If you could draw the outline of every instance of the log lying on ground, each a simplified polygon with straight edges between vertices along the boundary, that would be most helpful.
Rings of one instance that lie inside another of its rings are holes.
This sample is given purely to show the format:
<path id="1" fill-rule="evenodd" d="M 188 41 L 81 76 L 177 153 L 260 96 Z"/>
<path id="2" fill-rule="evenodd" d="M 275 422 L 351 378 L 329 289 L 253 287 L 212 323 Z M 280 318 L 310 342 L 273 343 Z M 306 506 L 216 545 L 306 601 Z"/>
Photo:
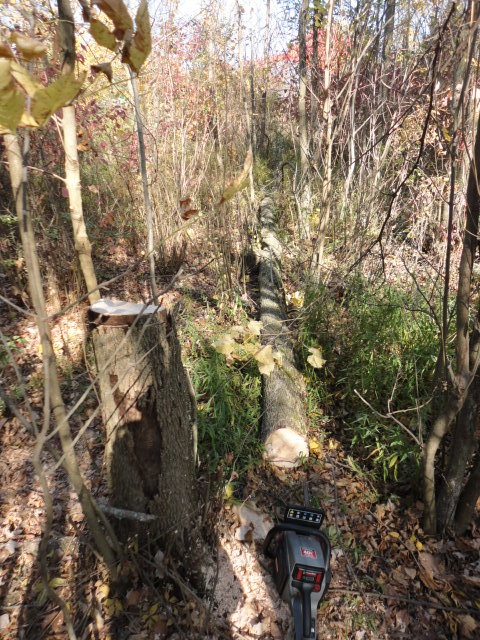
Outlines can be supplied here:
<path id="1" fill-rule="evenodd" d="M 98 370 L 103 419 L 106 430 L 106 460 L 111 505 L 119 509 L 158 516 L 147 524 L 121 519 L 117 524 L 121 536 L 148 531 L 153 535 L 166 536 L 175 533 L 173 543 L 179 551 L 184 544 L 183 535 L 191 526 L 195 504 L 194 491 L 194 419 L 186 375 L 181 361 L 179 345 L 172 318 L 166 310 L 153 305 L 148 306 L 104 299 L 90 306 L 89 318 Z"/>
<path id="2" fill-rule="evenodd" d="M 303 377 L 296 367 L 291 333 L 288 327 L 285 300 L 281 276 L 281 245 L 276 234 L 274 202 L 268 197 L 262 201 L 259 211 L 262 245 L 260 256 L 259 273 L 261 316 L 263 327 L 262 344 L 271 344 L 273 349 L 282 353 L 282 366 L 277 366 L 269 376 L 263 376 L 263 407 L 262 434 L 265 445 L 265 457 L 273 464 L 280 467 L 296 467 L 308 453 L 308 445 L 306 437 L 307 423 L 305 405 L 306 393 Z"/>

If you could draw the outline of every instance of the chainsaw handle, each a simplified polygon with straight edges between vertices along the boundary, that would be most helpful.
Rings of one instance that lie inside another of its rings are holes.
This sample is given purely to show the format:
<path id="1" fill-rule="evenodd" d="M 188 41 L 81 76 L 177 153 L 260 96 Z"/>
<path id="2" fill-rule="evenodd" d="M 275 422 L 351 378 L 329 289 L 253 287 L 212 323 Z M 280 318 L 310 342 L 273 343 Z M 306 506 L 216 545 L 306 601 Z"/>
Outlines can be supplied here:
<path id="1" fill-rule="evenodd" d="M 325 558 L 328 565 L 331 552 L 331 546 L 328 537 L 321 531 L 317 531 L 311 528 L 301 525 L 289 523 L 281 523 L 276 525 L 271 529 L 269 531 L 265 539 L 263 549 L 266 556 L 273 558 L 274 556 L 269 549 L 274 536 L 280 533 L 291 531 L 303 535 L 314 536 L 320 538 L 325 545 Z"/>

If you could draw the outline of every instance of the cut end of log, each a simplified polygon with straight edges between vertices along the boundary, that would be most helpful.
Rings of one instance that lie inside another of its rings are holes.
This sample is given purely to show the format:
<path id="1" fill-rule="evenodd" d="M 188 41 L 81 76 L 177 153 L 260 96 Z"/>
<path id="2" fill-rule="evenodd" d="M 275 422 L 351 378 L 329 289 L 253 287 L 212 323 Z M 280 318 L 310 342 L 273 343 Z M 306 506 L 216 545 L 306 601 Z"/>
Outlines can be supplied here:
<path id="1" fill-rule="evenodd" d="M 126 316 L 149 315 L 159 312 L 165 312 L 165 307 L 154 305 L 146 305 L 139 303 L 134 303 L 106 298 L 102 298 L 90 306 L 90 310 L 95 313 L 100 315 L 117 316 Z"/>
<path id="2" fill-rule="evenodd" d="M 293 468 L 300 465 L 302 460 L 309 456 L 308 442 L 299 433 L 288 427 L 283 427 L 276 430 L 269 435 L 265 443 L 265 458 L 272 464 L 278 467 L 287 468 Z"/>

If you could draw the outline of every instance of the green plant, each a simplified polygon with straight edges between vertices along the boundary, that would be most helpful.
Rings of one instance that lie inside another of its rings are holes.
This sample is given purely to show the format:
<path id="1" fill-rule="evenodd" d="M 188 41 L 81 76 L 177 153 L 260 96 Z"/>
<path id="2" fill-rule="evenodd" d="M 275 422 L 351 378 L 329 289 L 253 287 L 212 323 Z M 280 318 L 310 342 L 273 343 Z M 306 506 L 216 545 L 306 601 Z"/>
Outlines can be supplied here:
<path id="1" fill-rule="evenodd" d="M 221 329 L 214 320 L 214 315 L 207 312 L 205 325 L 200 327 L 187 317 L 184 324 L 183 333 L 191 346 L 185 355 L 191 372 L 193 383 L 197 393 L 199 442 L 199 457 L 211 473 L 221 465 L 241 473 L 258 459 L 261 453 L 261 446 L 258 440 L 258 429 L 260 417 L 260 408 L 261 382 L 256 361 L 236 362 L 228 365 L 224 356 L 216 352 L 212 345 L 216 337 L 221 335 Z"/>
<path id="2" fill-rule="evenodd" d="M 438 335 L 436 326 L 417 291 L 402 291 L 386 285 L 374 287 L 361 279 L 355 279 L 346 286 L 340 301 L 337 294 L 322 286 L 308 293 L 305 306 L 310 310 L 301 329 L 302 354 L 308 374 L 310 403 L 323 402 L 322 406 L 343 416 L 344 432 L 369 465 L 386 480 L 390 478 L 409 477 L 418 469 L 420 454 L 419 447 L 400 425 L 392 420 L 383 418 L 369 408 L 359 395 L 382 415 L 395 410 L 395 416 L 408 428 L 417 435 L 428 417 L 430 393 L 438 349 Z M 322 346 L 326 364 L 323 370 L 313 370 L 306 362 L 309 347 L 318 344 Z M 423 403 L 427 405 L 417 411 L 411 410 Z"/>

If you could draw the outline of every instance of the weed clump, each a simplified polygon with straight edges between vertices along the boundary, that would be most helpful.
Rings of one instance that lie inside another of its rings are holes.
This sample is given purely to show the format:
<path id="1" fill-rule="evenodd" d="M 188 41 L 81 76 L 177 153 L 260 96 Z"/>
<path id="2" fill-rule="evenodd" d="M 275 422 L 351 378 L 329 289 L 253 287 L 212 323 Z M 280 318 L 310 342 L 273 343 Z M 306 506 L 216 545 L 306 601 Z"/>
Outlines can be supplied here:
<path id="1" fill-rule="evenodd" d="M 401 291 L 389 285 L 374 286 L 361 279 L 356 279 L 348 284 L 340 298 L 323 285 L 308 293 L 305 306 L 309 311 L 301 331 L 302 353 L 306 359 L 309 345 L 321 345 L 326 362 L 325 368 L 315 372 L 306 364 L 308 370 L 311 404 L 321 404 L 325 411 L 339 418 L 343 434 L 382 480 L 416 478 L 420 460 L 420 447 L 405 429 L 410 431 L 421 441 L 425 424 L 428 419 L 433 377 L 438 351 L 438 329 L 429 311 L 416 291 Z M 392 413 L 406 429 L 391 419 L 378 416 Z"/>

